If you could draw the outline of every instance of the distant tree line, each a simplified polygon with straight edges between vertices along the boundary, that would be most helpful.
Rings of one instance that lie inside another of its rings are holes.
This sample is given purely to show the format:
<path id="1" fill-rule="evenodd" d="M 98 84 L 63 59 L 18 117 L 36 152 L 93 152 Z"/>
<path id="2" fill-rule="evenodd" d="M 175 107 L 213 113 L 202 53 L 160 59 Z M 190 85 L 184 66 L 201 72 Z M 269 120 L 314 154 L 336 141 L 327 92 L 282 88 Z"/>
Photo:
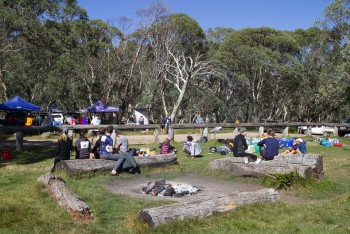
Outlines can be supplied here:
<path id="1" fill-rule="evenodd" d="M 53 105 L 61 106 L 68 110 L 78 110 L 86 107 L 99 100 L 122 109 L 124 115 L 136 108 L 147 108 L 150 112 L 150 119 L 158 123 L 161 114 L 169 114 L 177 122 L 193 122 L 198 112 L 203 116 L 208 115 L 212 121 L 222 121 L 233 122 L 236 118 L 243 122 L 254 122 L 269 118 L 281 121 L 313 121 L 338 122 L 350 117 L 350 45 L 350 0 L 336 0 L 324 9 L 323 16 L 314 27 L 305 30 L 283 31 L 267 27 L 238 29 L 220 27 L 204 31 L 194 19 L 184 14 L 169 14 L 165 5 L 160 2 L 153 2 L 148 8 L 138 10 L 137 29 L 130 32 L 131 19 L 121 18 L 115 23 L 89 19 L 85 10 L 79 6 L 76 0 L 1 0 L 0 8 L 0 103 L 16 95 L 44 108 Z"/>

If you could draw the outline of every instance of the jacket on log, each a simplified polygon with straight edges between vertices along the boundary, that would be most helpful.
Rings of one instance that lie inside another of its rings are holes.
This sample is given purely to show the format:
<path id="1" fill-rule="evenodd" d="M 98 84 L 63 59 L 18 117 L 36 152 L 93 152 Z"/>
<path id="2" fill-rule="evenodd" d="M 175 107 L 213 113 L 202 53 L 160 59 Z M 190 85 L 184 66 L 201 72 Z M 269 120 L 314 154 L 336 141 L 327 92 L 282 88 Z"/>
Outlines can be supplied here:
<path id="1" fill-rule="evenodd" d="M 130 152 L 125 152 L 123 155 L 125 159 L 125 160 L 122 167 L 124 169 L 131 169 L 131 170 L 139 168 L 138 167 L 138 165 L 136 161 L 133 156 L 133 150 Z"/>

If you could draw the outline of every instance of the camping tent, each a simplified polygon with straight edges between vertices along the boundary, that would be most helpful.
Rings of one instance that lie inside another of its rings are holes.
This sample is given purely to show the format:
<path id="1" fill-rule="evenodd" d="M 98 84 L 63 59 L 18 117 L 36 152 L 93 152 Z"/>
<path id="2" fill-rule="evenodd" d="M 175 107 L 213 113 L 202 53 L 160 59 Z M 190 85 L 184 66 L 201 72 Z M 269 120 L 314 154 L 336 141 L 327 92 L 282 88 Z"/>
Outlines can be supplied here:
<path id="1" fill-rule="evenodd" d="M 94 113 L 101 112 L 118 112 L 119 110 L 119 108 L 109 106 L 105 104 L 101 101 L 97 101 L 96 103 L 89 107 L 83 110 L 86 112 Z"/>
<path id="2" fill-rule="evenodd" d="M 28 111 L 40 111 L 40 107 L 35 105 L 28 102 L 27 102 L 18 96 L 15 96 L 15 97 L 9 100 L 4 102 L 5 103 L 0 104 L 0 110 L 11 110 Z"/>
<path id="3" fill-rule="evenodd" d="M 134 110 L 136 123 L 140 124 L 139 123 L 139 119 L 141 115 L 142 116 L 144 117 L 144 123 L 145 125 L 149 124 L 149 113 L 148 109 L 142 108 L 138 108 L 140 109 L 136 109 Z"/>

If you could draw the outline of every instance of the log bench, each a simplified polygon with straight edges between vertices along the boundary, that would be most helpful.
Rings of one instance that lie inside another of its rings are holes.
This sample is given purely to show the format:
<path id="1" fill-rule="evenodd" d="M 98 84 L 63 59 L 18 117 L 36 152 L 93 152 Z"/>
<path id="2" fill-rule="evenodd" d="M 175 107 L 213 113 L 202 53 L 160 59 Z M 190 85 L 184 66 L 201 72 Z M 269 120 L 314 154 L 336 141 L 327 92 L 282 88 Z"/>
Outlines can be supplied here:
<path id="1" fill-rule="evenodd" d="M 323 163 L 322 156 L 317 154 L 302 154 L 298 155 L 294 154 L 285 156 L 279 155 L 274 158 L 274 160 L 267 161 L 263 160 L 259 165 L 254 162 L 244 163 L 244 158 L 236 157 L 224 158 L 215 160 L 209 163 L 209 167 L 214 170 L 223 170 L 229 172 L 231 175 L 236 176 L 259 177 L 264 176 L 271 176 L 277 174 L 286 174 L 292 172 L 296 172 L 300 176 L 304 178 L 310 178 L 318 180 L 324 178 Z"/>
<path id="2" fill-rule="evenodd" d="M 76 221 L 82 221 L 89 220 L 93 219 L 93 215 L 90 209 L 86 203 L 79 197 L 72 192 L 66 185 L 65 181 L 60 177 L 55 175 L 49 174 L 41 175 L 36 181 L 43 183 L 47 189 L 50 195 L 57 201 L 59 205 L 65 208 L 72 216 Z"/>
<path id="3" fill-rule="evenodd" d="M 97 171 L 112 170 L 116 162 L 116 161 L 112 160 L 98 159 L 78 159 L 74 160 L 63 160 L 57 163 L 55 167 L 56 170 L 67 172 L 69 174 L 74 174 L 84 172 L 92 172 Z M 148 156 L 134 156 L 134 158 L 139 167 L 143 167 L 147 166 L 152 167 L 160 167 L 165 166 L 172 165 L 177 163 L 177 154 L 158 154 L 160 155 Z"/>
<path id="4" fill-rule="evenodd" d="M 155 227 L 159 225 L 164 224 L 173 220 L 182 220 L 192 218 L 202 218 L 234 210 L 238 207 L 245 204 L 254 204 L 268 202 L 274 202 L 278 200 L 279 196 L 278 192 L 273 189 L 263 189 L 253 192 L 241 192 L 228 195 L 218 195 L 206 200 L 200 200 L 184 203 L 180 203 L 158 207 L 141 210 L 138 214 L 139 218 L 150 227 Z"/>

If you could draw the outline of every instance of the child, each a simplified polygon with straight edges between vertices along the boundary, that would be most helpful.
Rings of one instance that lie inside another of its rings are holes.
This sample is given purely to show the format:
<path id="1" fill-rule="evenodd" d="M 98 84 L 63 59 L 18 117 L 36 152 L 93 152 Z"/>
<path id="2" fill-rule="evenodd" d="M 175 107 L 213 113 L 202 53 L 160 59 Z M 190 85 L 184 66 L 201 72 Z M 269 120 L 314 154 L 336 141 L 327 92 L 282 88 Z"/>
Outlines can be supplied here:
<path id="1" fill-rule="evenodd" d="M 175 153 L 176 151 L 175 146 L 174 148 L 171 144 L 170 146 L 170 140 L 167 138 L 166 138 L 163 143 L 161 143 L 159 147 L 161 150 L 160 149 L 160 154 L 162 154 Z"/>

